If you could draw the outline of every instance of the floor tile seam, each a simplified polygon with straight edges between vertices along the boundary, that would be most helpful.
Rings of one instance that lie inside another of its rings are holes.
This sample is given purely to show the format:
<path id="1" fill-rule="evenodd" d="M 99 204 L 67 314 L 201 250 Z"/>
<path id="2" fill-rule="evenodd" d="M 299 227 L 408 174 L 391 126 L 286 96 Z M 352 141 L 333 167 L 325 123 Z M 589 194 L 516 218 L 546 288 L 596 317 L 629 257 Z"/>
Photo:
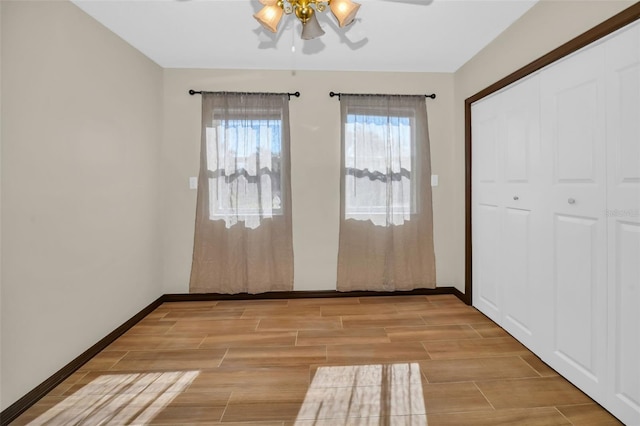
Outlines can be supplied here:
<path id="1" fill-rule="evenodd" d="M 197 350 L 206 350 L 206 348 L 202 348 L 202 346 L 206 340 L 208 336 L 208 334 L 205 334 L 200 341 L 196 349 Z"/>
<path id="2" fill-rule="evenodd" d="M 475 337 L 468 337 L 466 338 L 462 337 L 457 339 L 453 339 L 443 338 L 445 339 L 435 338 L 426 340 L 417 338 L 417 340 L 411 339 L 403 339 L 393 338 L 393 336 L 390 336 L 390 342 L 399 344 L 408 343 L 430 343 L 443 342 L 455 340 L 472 340 L 477 338 Z"/>
<path id="3" fill-rule="evenodd" d="M 255 345 L 257 346 L 250 346 L 230 347 L 225 349 L 234 350 L 248 350 L 252 348 L 257 349 L 287 349 L 300 348 L 298 349 L 306 348 L 304 349 L 313 348 L 317 348 L 326 347 L 326 344 L 319 344 L 315 345 L 299 346 L 287 345 L 265 346 Z"/>
<path id="4" fill-rule="evenodd" d="M 373 341 L 361 343 L 328 342 L 324 342 L 315 344 L 313 342 L 309 342 L 312 344 L 303 344 L 297 345 L 298 347 L 321 346 L 330 346 L 353 345 L 379 345 L 386 344 L 399 343 L 397 342 L 392 342 L 385 336 L 377 336 L 376 339 L 380 339 L 377 341 Z M 352 336 L 339 337 L 339 339 L 349 339 L 357 342 L 358 337 Z M 374 338 L 367 336 L 362 338 L 365 339 L 373 340 Z M 400 342 L 401 343 L 418 343 L 416 342 Z M 311 340 L 316 340 L 315 338 Z"/>
<path id="5" fill-rule="evenodd" d="M 161 348 L 141 349 L 137 349 L 139 348 L 134 349 L 122 350 L 122 352 L 130 353 L 143 352 L 180 352 L 197 351 L 214 350 L 217 348 L 210 348 L 188 347 L 163 347 L 165 348 L 159 347 Z M 109 352 L 115 352 L 114 350 Z M 201 343 L 197 344 L 200 345 Z M 219 348 L 222 349 L 224 348 Z"/>
<path id="6" fill-rule="evenodd" d="M 424 342 L 419 342 L 423 348 L 427 353 L 429 357 L 429 359 L 433 360 L 433 356 L 432 355 L 424 344 Z"/>
<path id="7" fill-rule="evenodd" d="M 303 422 L 303 424 L 316 424 L 319 420 L 323 424 L 327 424 L 327 422 L 333 422 L 335 426 L 346 425 L 350 425 L 353 423 L 335 423 L 339 421 L 346 421 L 359 420 L 357 421 L 366 420 L 402 420 L 410 420 L 416 417 L 427 417 L 429 413 L 417 413 L 413 414 L 390 414 L 386 415 L 382 414 L 374 415 L 349 415 L 345 418 L 344 416 L 326 417 L 307 419 L 304 418 L 300 419 L 295 419 L 296 423 L 298 421 Z M 401 422 L 403 425 L 412 423 Z M 235 426 L 233 423 L 228 426 Z M 391 425 L 396 424 L 392 422 Z M 378 421 L 376 424 L 380 424 Z"/>
<path id="8" fill-rule="evenodd" d="M 483 354 L 480 355 L 476 354 L 461 356 L 440 356 L 436 355 L 434 356 L 431 352 L 427 350 L 430 356 L 430 360 L 463 360 L 484 359 L 488 359 L 503 358 L 515 356 L 518 356 L 518 353 L 508 354 L 485 355 Z M 540 377 L 533 377 L 535 378 L 556 377 L 558 376 L 542 376 Z"/>
<path id="9" fill-rule="evenodd" d="M 467 322 L 463 321 L 451 322 L 428 322 L 428 317 L 426 320 L 424 315 L 418 315 L 418 317 L 422 319 L 425 323 L 425 325 L 434 326 L 441 326 L 462 325 L 471 325 L 471 326 L 475 324 L 478 325 L 483 324 L 483 325 L 487 324 L 486 321 L 480 322 Z"/>
<path id="10" fill-rule="evenodd" d="M 406 363 L 417 363 L 421 361 L 426 361 L 430 358 L 424 359 L 426 358 L 395 359 L 392 358 L 388 359 L 382 359 L 378 357 L 374 361 L 370 362 L 361 362 L 351 365 L 386 365 Z M 338 356 L 336 361 L 335 357 L 331 358 L 327 357 L 327 363 L 336 366 L 345 362 L 340 360 Z M 350 357 L 346 357 L 347 361 Z"/>
<path id="11" fill-rule="evenodd" d="M 112 371 L 113 368 L 121 361 L 130 353 L 130 351 L 126 351 L 124 355 L 123 355 L 108 368 L 107 371 Z M 92 358 L 93 359 L 96 357 Z"/>
<path id="12" fill-rule="evenodd" d="M 480 387 L 480 385 L 487 383 L 487 384 L 491 383 L 500 382 L 513 382 L 529 380 L 533 380 L 542 381 L 546 379 L 551 379 L 554 377 L 513 377 L 515 378 L 495 379 L 485 379 L 475 380 L 476 386 Z M 572 385 L 567 379 L 561 377 L 562 381 Z M 578 389 L 582 394 L 587 395 L 583 392 Z M 552 407 L 550 406 L 544 405 L 543 407 Z M 575 405 L 584 405 L 582 404 L 572 404 Z M 571 405 L 570 403 L 566 405 Z"/>
<path id="13" fill-rule="evenodd" d="M 230 403 L 232 394 L 233 394 L 233 390 L 232 392 L 230 392 L 227 402 L 218 421 L 222 423 L 225 415 Z"/>
<path id="14" fill-rule="evenodd" d="M 483 337 L 481 333 L 470 324 L 463 324 L 471 330 L 477 335 L 480 337 L 478 338 L 486 338 L 484 335 Z"/>
<path id="15" fill-rule="evenodd" d="M 446 341 L 457 341 L 459 340 L 467 342 L 470 341 L 480 341 L 488 343 L 497 341 L 500 339 L 505 340 L 510 342 L 512 341 L 517 343 L 521 346 L 526 350 L 531 353 L 524 345 L 511 336 L 491 337 L 484 337 L 479 337 L 470 338 L 456 339 L 452 339 L 442 340 L 439 342 Z"/>
<path id="16" fill-rule="evenodd" d="M 512 378 L 500 379 L 496 379 L 498 378 L 494 379 L 475 379 L 465 380 L 443 381 L 429 381 L 428 383 L 433 385 L 466 384 L 480 382 L 501 381 L 505 380 L 509 380 Z"/>
<path id="17" fill-rule="evenodd" d="M 227 348 L 224 355 L 223 356 L 220 360 L 218 364 L 217 368 L 220 368 L 225 358 L 229 351 L 229 348 Z"/>
<path id="18" fill-rule="evenodd" d="M 421 368 L 420 367 L 420 372 L 421 376 L 426 383 L 427 384 L 431 384 L 431 383 L 427 376 L 426 377 L 426 372 Z M 423 384 L 424 386 L 424 383 Z"/>
<path id="19" fill-rule="evenodd" d="M 518 358 L 519 358 L 532 370 L 540 377 L 554 377 L 552 376 L 544 376 L 528 362 L 523 358 L 523 355 L 519 355 Z M 542 360 L 541 362 L 543 362 Z"/>
<path id="20" fill-rule="evenodd" d="M 564 418 L 565 418 L 570 425 L 576 425 L 563 413 L 562 412 L 558 407 L 559 406 L 553 406 L 553 410 L 554 409 Z"/>
<path id="21" fill-rule="evenodd" d="M 476 381 L 473 381 L 473 383 L 475 387 L 485 399 L 489 404 L 493 410 L 496 410 L 495 406 L 493 404 L 489 399 L 487 396 L 478 385 Z"/>
<path id="22" fill-rule="evenodd" d="M 493 408 L 488 408 L 465 410 L 444 411 L 430 412 L 432 413 L 427 412 L 427 417 L 430 415 L 448 416 L 450 415 L 467 414 L 478 413 L 497 414 L 512 411 L 531 411 L 555 408 L 551 406 L 538 406 L 534 407 L 517 407 L 501 408 L 497 409 Z M 575 426 L 581 426 L 579 425 L 574 425 L 573 423 L 569 422 L 570 425 Z"/>
<path id="23" fill-rule="evenodd" d="M 294 315 L 290 316 L 282 315 L 261 315 L 257 316 L 245 316 L 238 318 L 232 318 L 228 320 L 240 319 L 245 320 L 261 320 L 270 319 L 275 320 L 286 319 L 295 320 L 306 319 L 317 320 L 325 318 L 333 318 L 331 317 L 326 317 L 310 315 Z"/>
<path id="24" fill-rule="evenodd" d="M 487 354 L 479 354 L 475 353 L 475 354 L 467 356 L 453 356 L 430 358 L 433 360 L 444 360 L 442 361 L 451 360 L 466 360 L 494 358 L 510 358 L 521 357 L 522 355 L 518 353 L 509 353 L 489 355 Z M 422 341 L 421 344 L 428 343 L 439 342 L 441 341 Z M 553 376 L 540 376 L 543 377 L 555 377 Z M 430 351 L 425 348 L 428 352 Z"/>

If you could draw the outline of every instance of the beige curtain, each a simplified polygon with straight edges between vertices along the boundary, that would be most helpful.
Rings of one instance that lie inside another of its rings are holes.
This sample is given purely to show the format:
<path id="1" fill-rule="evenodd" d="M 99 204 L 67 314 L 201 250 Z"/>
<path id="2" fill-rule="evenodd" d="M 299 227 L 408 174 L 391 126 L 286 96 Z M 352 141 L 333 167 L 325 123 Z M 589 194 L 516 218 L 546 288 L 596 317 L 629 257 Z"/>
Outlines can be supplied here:
<path id="1" fill-rule="evenodd" d="M 270 291 L 290 291 L 293 287 L 293 258 L 291 216 L 288 95 L 280 94 L 202 93 L 202 132 L 193 260 L 190 283 L 191 293 L 260 293 Z"/>
<path id="2" fill-rule="evenodd" d="M 341 218 L 340 226 L 337 287 L 339 291 L 367 290 L 382 291 L 406 290 L 435 287 L 435 261 L 433 238 L 430 153 L 425 96 L 341 95 L 342 139 Z"/>

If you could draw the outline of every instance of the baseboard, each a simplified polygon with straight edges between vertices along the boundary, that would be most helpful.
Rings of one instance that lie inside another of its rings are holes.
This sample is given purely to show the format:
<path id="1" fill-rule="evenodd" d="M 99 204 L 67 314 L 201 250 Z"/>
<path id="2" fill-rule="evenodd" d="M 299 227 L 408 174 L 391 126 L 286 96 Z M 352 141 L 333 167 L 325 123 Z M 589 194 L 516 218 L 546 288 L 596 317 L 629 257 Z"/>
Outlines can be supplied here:
<path id="1" fill-rule="evenodd" d="M 230 300 L 248 300 L 273 299 L 325 298 L 348 297 L 398 296 L 419 295 L 437 295 L 450 294 L 454 295 L 468 305 L 464 294 L 454 287 L 438 287 L 433 289 L 418 289 L 407 291 L 391 291 L 387 292 L 373 291 L 358 291 L 342 292 L 334 290 L 307 291 L 270 292 L 255 294 L 244 293 L 236 294 L 202 293 L 178 294 L 164 294 L 163 302 L 201 301 Z"/>
<path id="2" fill-rule="evenodd" d="M 164 302 L 206 301 L 219 300 L 287 299 L 310 298 L 351 297 L 397 296 L 418 295 L 440 295 L 449 294 L 454 295 L 465 303 L 469 304 L 464 294 L 454 287 L 438 287 L 434 289 L 419 289 L 408 291 L 381 292 L 375 291 L 363 291 L 341 292 L 333 290 L 317 291 L 270 292 L 258 294 L 219 294 L 215 293 L 199 294 L 166 294 L 160 297 L 73 360 L 36 387 L 0 413 L 0 426 L 8 425 L 19 416 L 95 356 Z"/>
<path id="3" fill-rule="evenodd" d="M 4 426 L 9 424 L 48 393 L 61 383 L 96 355 L 112 343 L 119 337 L 163 303 L 163 296 L 157 299 L 84 352 L 14 403 L 0 413 L 0 425 Z"/>

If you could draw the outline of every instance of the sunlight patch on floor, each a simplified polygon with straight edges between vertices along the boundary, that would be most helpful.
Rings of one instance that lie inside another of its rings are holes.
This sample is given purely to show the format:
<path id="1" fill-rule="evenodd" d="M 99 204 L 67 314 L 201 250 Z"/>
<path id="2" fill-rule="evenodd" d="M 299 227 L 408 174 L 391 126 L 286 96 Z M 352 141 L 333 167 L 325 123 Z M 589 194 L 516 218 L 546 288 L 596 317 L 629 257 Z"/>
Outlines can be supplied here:
<path id="1" fill-rule="evenodd" d="M 177 396 L 186 389 L 198 375 L 199 371 L 180 371 L 178 372 L 164 372 L 129 374 L 107 375 L 100 376 L 28 424 L 31 425 L 117 425 L 130 424 L 143 425 L 148 423 Z"/>
<path id="2" fill-rule="evenodd" d="M 319 367 L 315 375 L 296 420 L 296 426 L 317 425 L 400 425 L 423 426 L 427 425 L 420 369 L 418 363 L 398 363 L 400 364 L 348 366 Z"/>

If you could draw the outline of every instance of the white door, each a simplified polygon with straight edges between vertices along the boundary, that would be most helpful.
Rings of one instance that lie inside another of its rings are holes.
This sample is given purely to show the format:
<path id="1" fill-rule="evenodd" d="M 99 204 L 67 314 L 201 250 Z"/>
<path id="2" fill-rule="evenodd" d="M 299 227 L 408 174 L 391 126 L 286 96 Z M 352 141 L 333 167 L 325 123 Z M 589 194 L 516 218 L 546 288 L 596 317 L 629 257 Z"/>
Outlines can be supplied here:
<path id="1" fill-rule="evenodd" d="M 501 262 L 501 285 L 502 317 L 501 324 L 510 334 L 535 351 L 539 346 L 535 337 L 537 326 L 536 319 L 540 313 L 540 301 L 542 297 L 538 273 L 540 269 L 542 244 L 541 235 L 537 230 L 542 224 L 542 215 L 538 208 L 542 200 L 540 162 L 541 158 L 539 114 L 540 109 L 539 92 L 539 77 L 536 73 L 509 87 L 508 91 L 501 94 L 501 136 L 503 189 L 500 204 L 503 208 L 502 215 Z"/>
<path id="2" fill-rule="evenodd" d="M 502 265 L 500 239 L 502 225 L 501 221 L 502 179 L 502 153 L 500 137 L 500 97 L 492 96 L 472 105 L 473 146 L 472 151 L 472 211 L 473 223 L 472 232 L 473 260 L 472 279 L 474 284 L 473 305 L 497 323 L 501 323 L 500 278 Z"/>
<path id="3" fill-rule="evenodd" d="M 534 336 L 538 327 L 536 321 L 542 296 L 539 284 L 540 278 L 542 243 L 541 233 L 535 229 L 542 226 L 542 216 L 536 207 L 542 201 L 540 160 L 541 152 L 539 133 L 539 74 L 533 74 L 502 91 L 473 105 L 472 110 L 473 147 L 472 158 L 472 171 L 473 257 L 474 306 L 502 326 L 521 342 L 535 350 L 539 346 Z"/>
<path id="4" fill-rule="evenodd" d="M 608 200 L 606 213 L 608 225 L 608 244 L 609 266 L 608 272 L 609 332 L 609 400 L 607 405 L 628 425 L 640 425 L 640 124 L 640 23 L 636 23 L 605 43 L 607 90 L 607 124 Z"/>
<path id="5" fill-rule="evenodd" d="M 543 328 L 550 334 L 543 338 L 546 346 L 542 352 L 543 359 L 567 378 L 594 398 L 601 399 L 604 394 L 604 381 L 606 370 L 606 282 L 607 276 L 605 203 L 606 187 L 605 137 L 604 48 L 596 45 L 560 61 L 541 73 L 541 134 L 547 181 L 544 207 L 546 219 L 545 236 L 547 278 L 543 281 L 547 294 L 548 305 L 540 307 L 546 323 Z"/>

